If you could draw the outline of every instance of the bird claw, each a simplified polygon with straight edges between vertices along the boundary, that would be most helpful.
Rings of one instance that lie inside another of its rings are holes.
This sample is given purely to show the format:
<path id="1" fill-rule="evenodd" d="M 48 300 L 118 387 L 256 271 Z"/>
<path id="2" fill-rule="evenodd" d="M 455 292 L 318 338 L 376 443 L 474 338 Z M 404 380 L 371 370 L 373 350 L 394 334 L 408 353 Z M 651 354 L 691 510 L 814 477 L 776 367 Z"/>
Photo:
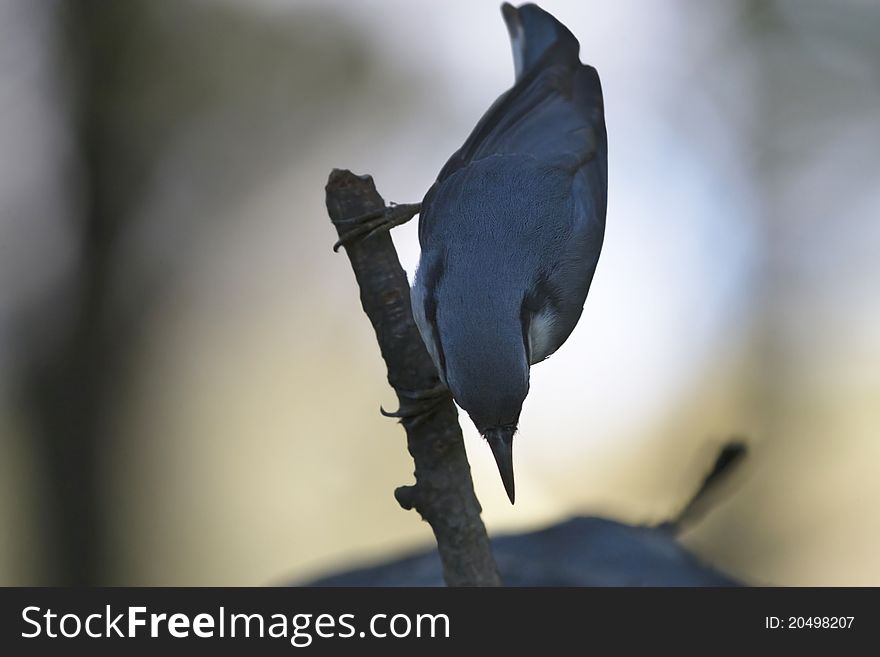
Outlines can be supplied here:
<path id="1" fill-rule="evenodd" d="M 440 404 L 451 396 L 445 384 L 439 383 L 431 388 L 420 390 L 413 390 L 395 389 L 401 402 L 398 411 L 387 411 L 380 406 L 380 413 L 385 417 L 398 418 L 401 422 L 406 421 L 417 424 L 430 417 Z"/>
<path id="2" fill-rule="evenodd" d="M 449 393 L 448 387 L 440 381 L 430 388 L 419 390 L 412 390 L 397 388 L 395 389 L 399 396 L 405 397 L 406 399 L 422 401 L 441 398 L 445 398 Z"/>
<path id="3" fill-rule="evenodd" d="M 390 231 L 394 227 L 406 223 L 420 212 L 421 203 L 409 204 L 393 204 L 381 210 L 354 217 L 334 221 L 338 225 L 354 225 L 354 227 L 341 234 L 333 247 L 333 251 L 337 253 L 341 246 L 349 244 L 358 239 L 366 239 L 376 234 Z"/>

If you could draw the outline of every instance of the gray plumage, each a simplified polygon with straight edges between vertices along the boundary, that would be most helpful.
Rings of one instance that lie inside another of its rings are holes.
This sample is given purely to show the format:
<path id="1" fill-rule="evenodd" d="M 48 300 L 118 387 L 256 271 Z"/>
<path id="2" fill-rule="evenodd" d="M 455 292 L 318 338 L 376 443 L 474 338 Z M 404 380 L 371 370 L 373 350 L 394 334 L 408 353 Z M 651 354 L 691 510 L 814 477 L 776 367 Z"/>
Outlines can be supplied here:
<path id="1" fill-rule="evenodd" d="M 515 85 L 491 106 L 462 147 L 449 159 L 422 203 L 419 225 L 421 257 L 411 297 L 417 326 L 445 384 L 493 449 L 506 490 L 513 502 L 512 440 L 529 387 L 529 367 L 553 354 L 566 340 L 579 320 L 602 246 L 606 210 L 607 152 L 602 95 L 597 71 L 579 62 L 579 43 L 564 25 L 534 4 L 513 8 L 506 3 L 501 9 L 511 37 L 516 73 Z"/>

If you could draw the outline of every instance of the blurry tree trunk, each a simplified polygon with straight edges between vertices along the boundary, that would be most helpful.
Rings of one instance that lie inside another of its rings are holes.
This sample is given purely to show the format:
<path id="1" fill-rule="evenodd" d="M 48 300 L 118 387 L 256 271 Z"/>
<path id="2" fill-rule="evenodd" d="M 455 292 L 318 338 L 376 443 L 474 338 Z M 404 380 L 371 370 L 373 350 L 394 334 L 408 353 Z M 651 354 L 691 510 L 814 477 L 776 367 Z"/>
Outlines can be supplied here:
<path id="1" fill-rule="evenodd" d="M 28 347 L 27 371 L 23 373 L 23 391 L 32 427 L 43 480 L 43 542 L 48 562 L 47 581 L 54 585 L 91 585 L 106 583 L 111 496 L 104 489 L 106 478 L 100 461 L 113 437 L 110 428 L 132 324 L 113 313 L 110 301 L 114 280 L 117 238 L 128 218 L 132 193 L 124 178 L 127 143 L 114 129 L 112 118 L 112 96 L 119 82 L 120 59 L 129 17 L 114 3 L 87 3 L 59 8 L 58 16 L 62 23 L 62 73 L 70 85 L 75 170 L 73 184 L 76 202 L 71 204 L 71 234 L 77 254 L 75 266 L 51 307 L 44 308 L 32 322 L 51 325 L 34 332 Z"/>
<path id="2" fill-rule="evenodd" d="M 132 372 L 127 367 L 143 333 L 161 327 L 153 311 L 195 260 L 205 233 L 217 234 L 219 216 L 290 155 L 290 107 L 307 108 L 303 116 L 325 118 L 324 108 L 347 96 L 359 82 L 350 69 L 352 60 L 364 64 L 369 55 L 344 23 L 323 23 L 335 13 L 318 10 L 290 20 L 268 19 L 245 3 L 125 1 L 52 3 L 60 41 L 46 48 L 60 55 L 54 68 L 70 138 L 59 148 L 70 174 L 63 248 L 75 254 L 65 279 L 17 317 L 19 369 L 13 377 L 33 445 L 41 487 L 40 542 L 50 566 L 43 576 L 51 584 L 105 584 L 117 578 L 112 571 L 133 555 L 109 552 L 110 542 L 122 517 L 115 477 L 124 460 L 125 441 L 134 439 L 119 415 Z M 192 202 L 163 204 L 162 215 L 150 211 L 150 201 L 166 198 L 170 176 L 192 191 Z M 312 38 L 315 24 L 332 26 L 335 38 Z M 315 121 L 312 139 L 331 125 Z M 161 259 L 149 250 L 163 238 Z M 187 163 L 169 176 L 169 162 Z"/>

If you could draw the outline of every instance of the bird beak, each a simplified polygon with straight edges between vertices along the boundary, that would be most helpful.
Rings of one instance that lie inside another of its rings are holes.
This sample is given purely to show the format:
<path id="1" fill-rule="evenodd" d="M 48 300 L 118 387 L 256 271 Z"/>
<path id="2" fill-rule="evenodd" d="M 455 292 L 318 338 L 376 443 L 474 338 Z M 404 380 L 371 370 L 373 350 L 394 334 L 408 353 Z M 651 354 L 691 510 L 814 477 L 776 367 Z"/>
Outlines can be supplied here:
<path id="1" fill-rule="evenodd" d="M 493 428 L 486 431 L 485 437 L 492 451 L 506 492 L 512 505 L 514 504 L 515 496 L 514 477 L 512 453 L 512 446 L 514 429 L 501 427 L 503 428 Z"/>

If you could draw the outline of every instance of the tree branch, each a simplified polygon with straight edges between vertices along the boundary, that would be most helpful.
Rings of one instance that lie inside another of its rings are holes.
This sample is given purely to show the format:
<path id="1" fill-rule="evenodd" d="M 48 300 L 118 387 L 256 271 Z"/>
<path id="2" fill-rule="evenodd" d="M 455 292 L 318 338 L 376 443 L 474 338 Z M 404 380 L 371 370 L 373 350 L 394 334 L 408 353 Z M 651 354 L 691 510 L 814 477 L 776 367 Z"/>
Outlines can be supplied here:
<path id="1" fill-rule="evenodd" d="M 485 528 L 480 517 L 481 508 L 475 494 L 456 410 L 450 395 L 446 393 L 429 410 L 413 415 L 401 412 L 401 422 L 406 430 L 408 449 L 415 462 L 415 485 L 398 488 L 394 495 L 404 509 L 415 508 L 433 530 L 443 566 L 444 578 L 448 586 L 497 586 L 501 584 Z M 420 394 L 437 389 L 440 381 L 412 317 L 409 286 L 388 231 L 345 243 L 347 254 L 360 289 L 362 306 L 374 327 L 381 352 L 387 366 L 389 382 L 397 393 L 401 411 L 412 408 Z M 326 203 L 329 215 L 340 236 L 348 232 L 352 218 L 377 214 L 386 210 L 384 201 L 378 193 L 370 176 L 357 176 L 346 170 L 332 170 L 326 188 Z"/>

